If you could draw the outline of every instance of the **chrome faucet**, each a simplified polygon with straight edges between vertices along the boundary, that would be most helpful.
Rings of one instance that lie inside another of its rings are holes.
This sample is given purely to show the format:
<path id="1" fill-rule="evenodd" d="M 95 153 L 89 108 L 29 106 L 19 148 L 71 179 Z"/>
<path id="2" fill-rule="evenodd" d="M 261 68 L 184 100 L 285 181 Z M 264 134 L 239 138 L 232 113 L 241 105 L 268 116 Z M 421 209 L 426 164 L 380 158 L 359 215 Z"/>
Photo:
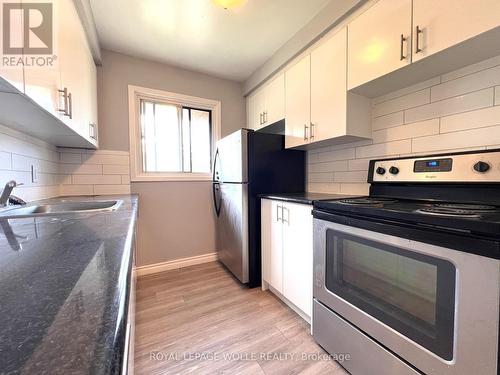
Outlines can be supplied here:
<path id="1" fill-rule="evenodd" d="M 8 205 L 11 194 L 13 189 L 18 186 L 23 185 L 22 183 L 17 183 L 16 181 L 12 180 L 8 182 L 7 182 L 4 188 L 0 197 L 0 207 L 5 207 Z"/>

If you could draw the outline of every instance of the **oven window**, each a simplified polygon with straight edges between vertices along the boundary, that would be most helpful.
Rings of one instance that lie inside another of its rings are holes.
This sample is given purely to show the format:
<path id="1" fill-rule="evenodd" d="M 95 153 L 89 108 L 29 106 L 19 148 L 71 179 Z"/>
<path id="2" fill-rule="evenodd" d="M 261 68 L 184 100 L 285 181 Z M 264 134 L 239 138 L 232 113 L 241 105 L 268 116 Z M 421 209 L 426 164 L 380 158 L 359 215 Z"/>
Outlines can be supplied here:
<path id="1" fill-rule="evenodd" d="M 440 259 L 398 248 L 393 246 L 341 233 L 330 229 L 327 233 L 326 274 L 326 288 L 416 342 L 447 360 L 451 360 L 453 356 L 455 289 L 455 267 L 450 262 Z"/>

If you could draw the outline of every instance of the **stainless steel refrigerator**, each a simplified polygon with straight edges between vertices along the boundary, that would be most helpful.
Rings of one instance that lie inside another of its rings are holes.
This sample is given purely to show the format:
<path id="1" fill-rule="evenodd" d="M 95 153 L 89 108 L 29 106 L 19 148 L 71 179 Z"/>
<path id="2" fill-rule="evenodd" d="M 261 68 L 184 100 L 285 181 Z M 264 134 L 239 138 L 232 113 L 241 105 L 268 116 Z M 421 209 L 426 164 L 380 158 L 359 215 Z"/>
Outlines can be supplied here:
<path id="1" fill-rule="evenodd" d="M 213 191 L 214 207 L 217 217 L 217 248 L 219 260 L 242 282 L 251 287 L 259 286 L 261 282 L 260 200 L 258 194 L 273 193 L 286 193 L 301 192 L 305 190 L 305 152 L 297 150 L 284 150 L 284 135 L 261 133 L 246 129 L 242 129 L 231 134 L 218 141 L 214 159 L 213 176 Z"/>

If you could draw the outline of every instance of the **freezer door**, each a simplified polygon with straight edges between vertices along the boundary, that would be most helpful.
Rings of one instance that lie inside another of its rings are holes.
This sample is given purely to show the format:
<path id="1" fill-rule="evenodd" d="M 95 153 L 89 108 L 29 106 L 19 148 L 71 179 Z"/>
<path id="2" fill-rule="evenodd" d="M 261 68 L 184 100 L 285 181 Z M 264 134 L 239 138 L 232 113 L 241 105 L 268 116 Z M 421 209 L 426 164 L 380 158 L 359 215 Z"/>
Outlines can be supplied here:
<path id="1" fill-rule="evenodd" d="M 217 181 L 224 182 L 243 183 L 248 182 L 248 150 L 247 146 L 248 138 L 248 130 L 242 129 L 225 137 L 217 142 L 217 147 L 216 156 L 214 159 L 214 180 Z"/>
<path id="2" fill-rule="evenodd" d="M 249 279 L 248 238 L 248 184 L 231 184 L 223 183 L 218 185 L 218 192 L 220 195 L 220 211 L 217 219 L 218 241 L 218 256 L 220 261 L 243 283 L 247 283 Z"/>

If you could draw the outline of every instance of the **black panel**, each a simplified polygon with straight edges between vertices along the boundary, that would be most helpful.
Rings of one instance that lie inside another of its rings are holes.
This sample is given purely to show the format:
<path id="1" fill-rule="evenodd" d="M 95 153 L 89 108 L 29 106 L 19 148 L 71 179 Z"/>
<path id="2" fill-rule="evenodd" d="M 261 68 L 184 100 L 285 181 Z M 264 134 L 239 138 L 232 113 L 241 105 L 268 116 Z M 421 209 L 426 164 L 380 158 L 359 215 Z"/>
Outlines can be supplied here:
<path id="1" fill-rule="evenodd" d="M 424 184 L 412 183 L 372 183 L 370 187 L 370 196 L 375 196 L 396 198 L 403 199 L 432 200 L 446 202 L 482 203 L 492 205 L 500 205 L 500 186 L 497 184 L 450 184 L 428 183 Z"/>
<path id="2" fill-rule="evenodd" d="M 425 172 L 447 172 L 452 171 L 453 159 L 451 158 L 433 158 L 435 159 L 418 160 L 414 162 L 414 172 L 418 173 Z"/>
<path id="3" fill-rule="evenodd" d="M 500 259 L 500 245 L 499 241 L 474 235 L 469 233 L 447 232 L 444 228 L 413 224 L 408 224 L 386 220 L 378 218 L 372 219 L 359 217 L 348 215 L 344 213 L 339 215 L 314 209 L 312 217 L 349 226 L 357 227 L 363 229 L 429 244 L 496 259 Z"/>
<path id="4" fill-rule="evenodd" d="M 259 194 L 276 193 L 296 193 L 305 191 L 305 151 L 284 149 L 285 140 L 283 135 L 259 133 L 250 131 L 248 135 L 248 187 L 249 195 L 248 200 L 249 222 L 249 287 L 261 286 L 261 210 Z"/>

